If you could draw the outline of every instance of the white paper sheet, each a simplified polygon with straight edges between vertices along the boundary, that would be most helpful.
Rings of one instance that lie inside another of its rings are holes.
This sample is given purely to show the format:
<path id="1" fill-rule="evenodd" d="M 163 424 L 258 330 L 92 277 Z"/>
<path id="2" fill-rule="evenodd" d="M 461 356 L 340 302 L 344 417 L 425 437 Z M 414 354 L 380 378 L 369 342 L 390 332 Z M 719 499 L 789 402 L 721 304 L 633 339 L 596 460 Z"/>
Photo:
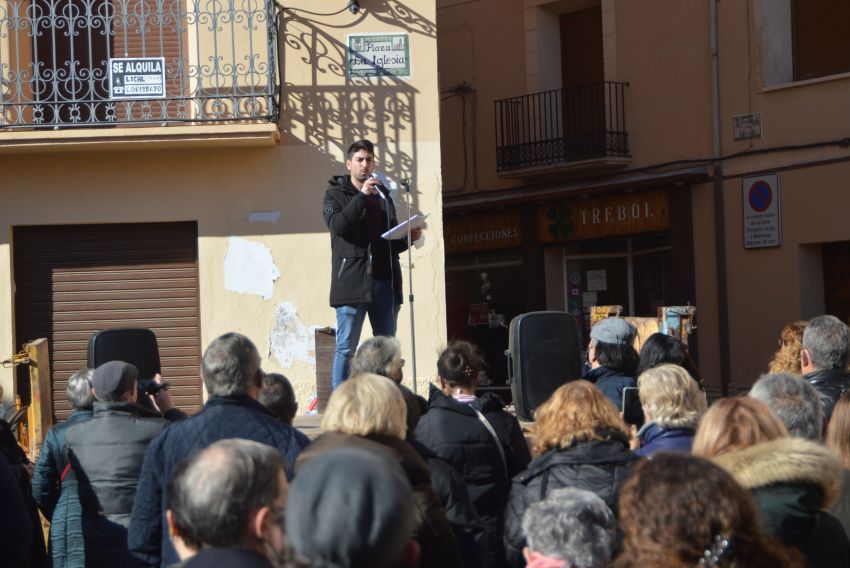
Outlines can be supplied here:
<path id="1" fill-rule="evenodd" d="M 408 232 L 408 221 L 406 220 L 381 235 L 383 239 L 392 240 L 398 240 L 406 237 Z M 410 217 L 410 223 L 411 229 L 421 228 L 425 226 L 428 215 L 417 215 Z"/>

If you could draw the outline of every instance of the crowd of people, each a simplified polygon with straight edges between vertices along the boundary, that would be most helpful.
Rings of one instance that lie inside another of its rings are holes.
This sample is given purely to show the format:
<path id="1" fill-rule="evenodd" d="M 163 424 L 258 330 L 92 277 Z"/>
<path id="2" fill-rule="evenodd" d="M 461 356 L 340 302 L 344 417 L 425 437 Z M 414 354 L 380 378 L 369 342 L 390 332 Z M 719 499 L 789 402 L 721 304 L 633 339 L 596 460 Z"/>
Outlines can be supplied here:
<path id="1" fill-rule="evenodd" d="M 138 370 L 118 360 L 72 375 L 67 386 L 72 416 L 48 432 L 36 463 L 31 465 L 4 423 L 0 423 L 0 553 L 3 566 L 20 567 L 347 567 L 591 568 L 611 566 L 848 567 L 850 557 L 850 328 L 833 316 L 822 316 L 782 329 L 779 349 L 746 396 L 720 398 L 709 406 L 697 367 L 682 342 L 656 333 L 635 350 L 636 329 L 620 317 L 603 320 L 592 328 L 586 376 L 565 382 L 536 411 L 535 422 L 524 429 L 496 394 L 477 394 L 476 385 L 484 363 L 474 345 L 455 341 L 441 353 L 427 400 L 404 387 L 400 342 L 390 336 L 365 340 L 350 361 L 351 375 L 334 390 L 321 421 L 321 434 L 312 441 L 292 425 L 298 404 L 286 376 L 263 373 L 258 350 L 248 338 L 233 332 L 215 339 L 203 354 L 202 373 L 209 398 L 201 411 L 190 417 L 175 409 L 166 388 L 144 401 L 138 391 Z M 641 417 L 625 412 L 625 390 L 637 388 Z M 46 547 L 37 511 L 51 522 Z"/>

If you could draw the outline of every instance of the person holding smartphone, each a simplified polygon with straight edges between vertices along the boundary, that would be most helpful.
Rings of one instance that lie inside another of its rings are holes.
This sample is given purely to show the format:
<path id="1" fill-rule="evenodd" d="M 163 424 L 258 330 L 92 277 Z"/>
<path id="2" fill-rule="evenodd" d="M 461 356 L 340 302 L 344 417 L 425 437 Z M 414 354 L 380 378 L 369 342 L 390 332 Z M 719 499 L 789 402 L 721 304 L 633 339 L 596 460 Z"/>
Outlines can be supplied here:
<path id="1" fill-rule="evenodd" d="M 636 328 L 624 319 L 617 317 L 600 320 L 591 328 L 588 352 L 588 359 L 591 369 L 583 378 L 595 384 L 615 406 L 618 411 L 622 411 L 622 403 L 623 389 L 636 386 L 636 374 L 639 358 L 633 345 L 637 334 Z"/>

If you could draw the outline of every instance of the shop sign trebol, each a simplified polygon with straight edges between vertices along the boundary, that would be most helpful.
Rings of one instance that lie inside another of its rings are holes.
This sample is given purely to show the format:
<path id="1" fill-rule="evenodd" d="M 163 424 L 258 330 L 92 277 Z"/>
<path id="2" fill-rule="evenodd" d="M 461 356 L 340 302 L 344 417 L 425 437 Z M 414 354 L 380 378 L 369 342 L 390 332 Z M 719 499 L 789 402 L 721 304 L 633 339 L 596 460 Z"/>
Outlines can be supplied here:
<path id="1" fill-rule="evenodd" d="M 408 34 L 400 33 L 388 33 L 384 34 L 357 34 L 348 36 L 348 52 L 347 71 L 349 77 L 391 76 L 404 77 L 410 77 L 411 73 L 410 50 L 410 43 Z"/>
<path id="2" fill-rule="evenodd" d="M 602 238 L 665 230 L 669 229 L 669 212 L 668 193 L 663 190 L 658 190 L 585 199 L 578 199 L 549 204 L 540 208 L 539 215 L 540 241 L 545 242 L 556 242 Z"/>

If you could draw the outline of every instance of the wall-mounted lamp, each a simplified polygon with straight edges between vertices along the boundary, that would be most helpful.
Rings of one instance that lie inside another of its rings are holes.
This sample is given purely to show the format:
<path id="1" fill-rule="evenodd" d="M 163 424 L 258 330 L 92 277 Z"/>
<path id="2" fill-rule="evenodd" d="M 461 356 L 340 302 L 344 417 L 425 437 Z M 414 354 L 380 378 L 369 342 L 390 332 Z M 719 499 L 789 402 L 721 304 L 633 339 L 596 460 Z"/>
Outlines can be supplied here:
<path id="1" fill-rule="evenodd" d="M 360 0 L 349 0 L 347 8 L 353 14 L 359 13 L 358 12 L 360 8 L 359 1 Z"/>

